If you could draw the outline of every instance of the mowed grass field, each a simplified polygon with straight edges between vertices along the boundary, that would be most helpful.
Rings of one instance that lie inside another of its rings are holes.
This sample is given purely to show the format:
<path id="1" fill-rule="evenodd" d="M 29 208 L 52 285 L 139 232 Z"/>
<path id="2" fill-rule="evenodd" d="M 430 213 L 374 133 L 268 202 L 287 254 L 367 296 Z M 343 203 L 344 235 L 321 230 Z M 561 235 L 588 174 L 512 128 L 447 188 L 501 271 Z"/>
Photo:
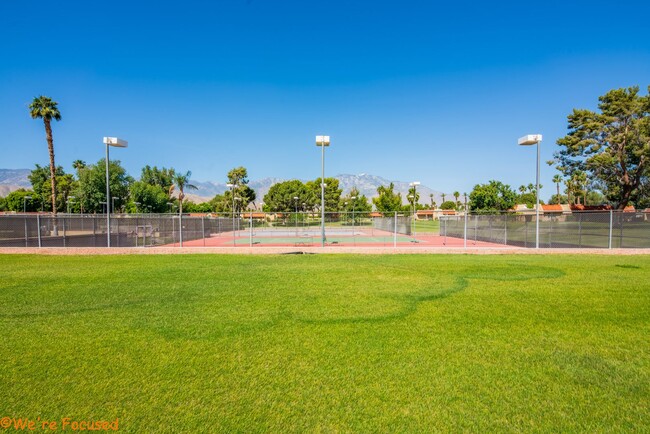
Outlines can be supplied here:
<path id="1" fill-rule="evenodd" d="M 39 256 L 0 255 L 0 416 L 48 420 L 116 420 L 121 432 L 421 432 L 438 431 L 621 432 L 647 431 L 650 424 L 650 256 L 366 255 L 221 256 L 217 255 Z"/>

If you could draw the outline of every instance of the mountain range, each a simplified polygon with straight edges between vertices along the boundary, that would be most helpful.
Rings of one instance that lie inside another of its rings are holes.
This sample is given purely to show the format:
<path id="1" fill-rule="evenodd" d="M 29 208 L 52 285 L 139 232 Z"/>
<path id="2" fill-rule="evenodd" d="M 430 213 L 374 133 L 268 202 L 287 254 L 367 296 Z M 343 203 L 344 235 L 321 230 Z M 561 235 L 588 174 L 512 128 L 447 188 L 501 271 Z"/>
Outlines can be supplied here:
<path id="1" fill-rule="evenodd" d="M 399 181 L 392 181 L 379 176 L 363 173 L 358 175 L 346 174 L 341 174 L 334 177 L 339 180 L 340 186 L 345 196 L 354 186 L 358 189 L 361 195 L 371 198 L 377 196 L 377 188 L 382 185 L 387 186 L 392 182 L 395 187 L 395 191 L 401 193 L 405 204 L 409 188 L 409 182 Z M 10 192 L 18 189 L 31 187 L 28 177 L 30 169 L 0 169 L 0 197 L 6 196 Z M 211 181 L 196 181 L 191 182 L 199 188 L 187 195 L 189 199 L 197 203 L 208 201 L 218 194 L 224 193 L 228 188 L 225 183 L 219 183 Z M 288 179 L 270 177 L 257 180 L 251 180 L 248 185 L 257 192 L 257 201 L 261 200 L 273 184 L 287 180 Z M 417 189 L 420 199 L 419 203 L 430 204 L 432 195 L 437 204 L 442 204 L 442 193 L 424 185 L 419 185 Z M 447 194 L 447 199 L 452 198 L 451 194 Z"/>

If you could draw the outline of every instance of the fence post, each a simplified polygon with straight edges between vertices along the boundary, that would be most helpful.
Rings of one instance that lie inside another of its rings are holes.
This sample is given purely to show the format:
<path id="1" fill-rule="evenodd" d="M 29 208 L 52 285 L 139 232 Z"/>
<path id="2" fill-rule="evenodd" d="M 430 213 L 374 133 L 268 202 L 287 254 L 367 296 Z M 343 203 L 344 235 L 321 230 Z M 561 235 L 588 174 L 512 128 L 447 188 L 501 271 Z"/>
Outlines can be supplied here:
<path id="1" fill-rule="evenodd" d="M 505 214 L 504 215 L 504 245 L 508 246 L 507 245 L 507 217 L 508 217 L 507 213 Z"/>
<path id="2" fill-rule="evenodd" d="M 464 249 L 468 248 L 467 247 L 467 223 L 468 211 L 469 210 L 465 209 L 464 220 Z"/>
<path id="3" fill-rule="evenodd" d="M 608 245 L 608 249 L 612 249 L 612 245 L 613 225 L 613 211 L 614 210 L 610 209 L 609 222 L 609 228 Z"/>
<path id="4" fill-rule="evenodd" d="M 581 248 L 582 229 L 582 213 L 579 213 L 579 225 L 578 232 L 579 230 L 578 237 L 578 242 L 579 246 L 577 247 Z"/>
<path id="5" fill-rule="evenodd" d="M 37 214 L 37 225 L 38 243 L 38 247 L 40 248 L 42 247 L 41 238 L 41 231 L 40 218 L 40 214 Z"/>
<path id="6" fill-rule="evenodd" d="M 205 219 L 205 215 L 201 216 L 201 227 L 202 233 L 203 245 L 205 248 L 206 244 L 206 238 Z"/>
<path id="7" fill-rule="evenodd" d="M 65 216 L 62 221 L 63 223 L 63 247 L 67 247 L 66 244 L 66 227 L 65 223 L 66 221 Z M 54 218 L 58 219 L 57 217 Z"/>
<path id="8" fill-rule="evenodd" d="M 183 228 L 182 217 L 182 213 L 183 212 L 179 213 L 179 242 L 181 249 L 183 246 Z"/>
<path id="9" fill-rule="evenodd" d="M 393 247 L 396 248 L 397 240 L 397 211 L 395 211 L 394 214 L 394 226 L 393 243 Z"/>
<path id="10" fill-rule="evenodd" d="M 249 214 L 249 235 L 250 233 L 249 247 L 252 247 L 253 245 L 253 234 L 252 215 L 252 210 Z"/>

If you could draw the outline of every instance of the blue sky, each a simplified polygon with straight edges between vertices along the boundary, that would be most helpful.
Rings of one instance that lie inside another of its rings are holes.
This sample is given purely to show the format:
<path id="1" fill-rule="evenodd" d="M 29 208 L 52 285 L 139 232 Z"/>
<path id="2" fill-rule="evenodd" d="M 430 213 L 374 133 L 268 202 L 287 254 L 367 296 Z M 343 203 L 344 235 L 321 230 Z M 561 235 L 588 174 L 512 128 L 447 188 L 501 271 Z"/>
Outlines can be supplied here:
<path id="1" fill-rule="evenodd" d="M 193 171 L 193 179 L 223 181 L 229 168 L 244 165 L 253 179 L 268 177 L 312 179 L 320 175 L 320 152 L 313 142 L 315 134 L 331 134 L 333 144 L 326 152 L 326 175 L 366 172 L 401 181 L 417 180 L 442 192 L 470 191 L 473 185 L 497 178 L 515 187 L 534 182 L 535 149 L 516 146 L 517 137 L 530 133 L 543 133 L 542 162 L 551 159 L 556 139 L 566 133 L 566 117 L 574 107 L 596 108 L 598 96 L 613 88 L 640 85 L 644 93 L 650 82 L 649 2 L 560 1 L 534 2 L 446 2 L 440 6 L 430 1 L 287 1 L 231 0 L 227 1 L 141 2 L 0 2 L 0 168 L 29 168 L 48 159 L 42 124 L 29 118 L 26 106 L 33 97 L 44 93 L 58 101 L 64 120 L 54 125 L 56 161 L 70 171 L 73 159 L 95 162 L 103 156 L 102 136 L 115 135 L 128 139 L 130 147 L 112 152 L 135 177 L 146 163 Z M 552 168 L 542 165 L 543 198 L 553 195 Z"/>

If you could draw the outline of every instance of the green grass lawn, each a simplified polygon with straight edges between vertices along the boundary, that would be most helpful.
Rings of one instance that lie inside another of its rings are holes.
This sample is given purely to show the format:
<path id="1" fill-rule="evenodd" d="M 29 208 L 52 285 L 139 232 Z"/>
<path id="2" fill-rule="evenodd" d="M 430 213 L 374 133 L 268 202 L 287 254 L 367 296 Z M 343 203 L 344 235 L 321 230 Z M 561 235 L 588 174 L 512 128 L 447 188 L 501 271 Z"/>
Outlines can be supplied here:
<path id="1" fill-rule="evenodd" d="M 0 255 L 0 417 L 118 421 L 122 432 L 321 432 L 526 431 L 549 432 L 641 432 L 650 425 L 650 256 L 617 256 L 312 255 L 260 256 L 177 255 L 60 257 Z"/>

